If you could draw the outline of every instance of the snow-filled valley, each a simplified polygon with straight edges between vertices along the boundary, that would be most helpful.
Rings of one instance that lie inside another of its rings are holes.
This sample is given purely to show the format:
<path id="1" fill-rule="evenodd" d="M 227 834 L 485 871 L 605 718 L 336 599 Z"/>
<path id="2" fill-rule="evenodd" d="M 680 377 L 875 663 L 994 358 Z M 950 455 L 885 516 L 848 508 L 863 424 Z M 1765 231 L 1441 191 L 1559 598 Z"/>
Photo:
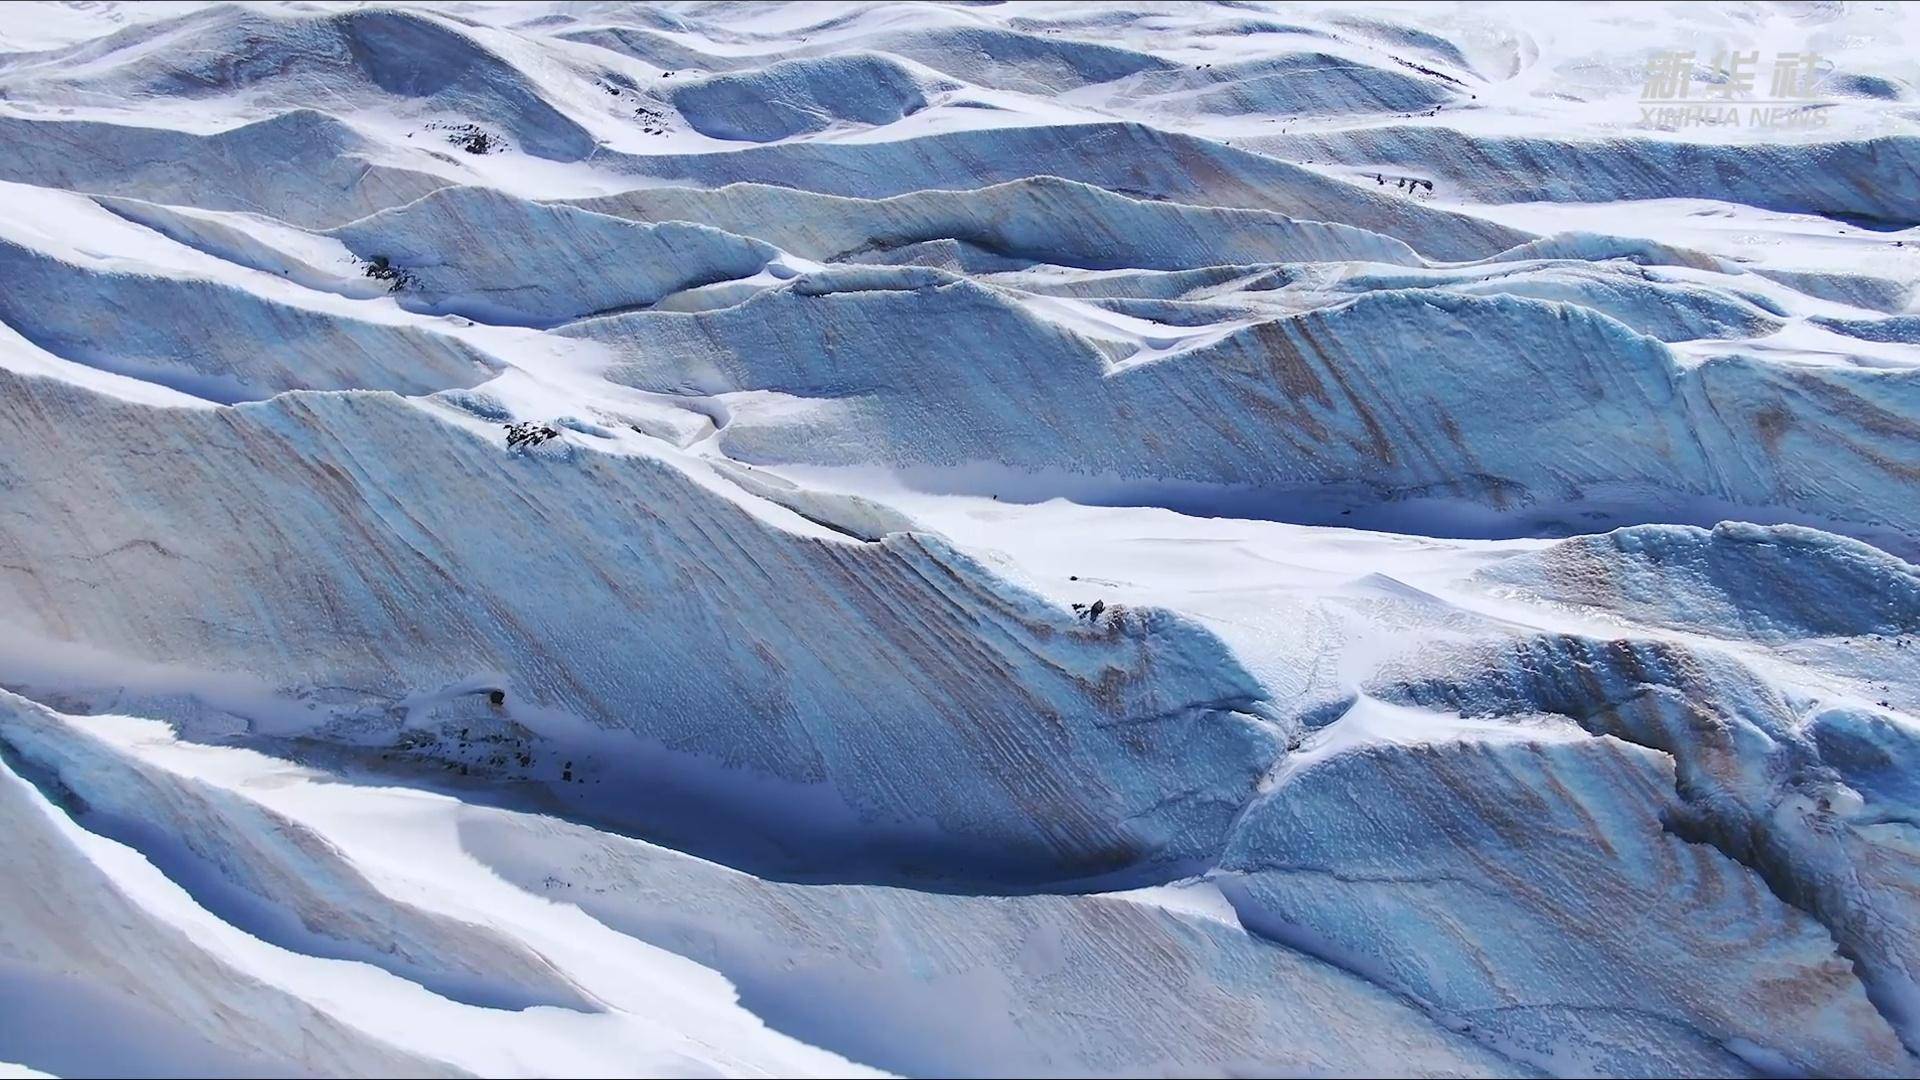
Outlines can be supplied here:
<path id="1" fill-rule="evenodd" d="M 1920 65 L 1920 7 L 1893 3 L 507 3 L 152 3 L 0 4 L 0 1076 L 807 1076 L 928 1075 L 1909 1076 L 1920 1070 Z"/>

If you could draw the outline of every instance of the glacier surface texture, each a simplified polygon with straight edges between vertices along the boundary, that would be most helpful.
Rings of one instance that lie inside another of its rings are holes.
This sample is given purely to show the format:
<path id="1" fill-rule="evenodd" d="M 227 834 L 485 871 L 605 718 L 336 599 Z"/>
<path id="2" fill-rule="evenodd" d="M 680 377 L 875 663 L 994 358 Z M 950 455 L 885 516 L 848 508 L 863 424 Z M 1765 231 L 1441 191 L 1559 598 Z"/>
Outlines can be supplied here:
<path id="1" fill-rule="evenodd" d="M 0 5 L 0 1076 L 1915 1076 L 1920 1056 L 1920 7 L 1891 3 L 305 3 Z"/>

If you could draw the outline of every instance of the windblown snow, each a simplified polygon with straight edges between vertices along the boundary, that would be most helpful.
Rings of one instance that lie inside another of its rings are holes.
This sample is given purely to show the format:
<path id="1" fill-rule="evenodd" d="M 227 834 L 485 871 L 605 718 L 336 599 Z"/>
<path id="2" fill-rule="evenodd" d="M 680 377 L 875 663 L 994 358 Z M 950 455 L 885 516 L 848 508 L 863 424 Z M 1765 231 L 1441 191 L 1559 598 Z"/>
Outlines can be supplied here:
<path id="1" fill-rule="evenodd" d="M 0 1075 L 810 1076 L 931 1075 L 1911 1076 L 1920 1069 L 1920 39 L 1920 7 L 1895 4 L 668 3 L 6 4 L 0 23 Z M 1648 108 L 1649 71 L 1677 56 L 1695 100 L 1786 99 L 1762 122 Z M 1808 59 L 1809 84 L 1765 92 L 1780 56 Z"/>

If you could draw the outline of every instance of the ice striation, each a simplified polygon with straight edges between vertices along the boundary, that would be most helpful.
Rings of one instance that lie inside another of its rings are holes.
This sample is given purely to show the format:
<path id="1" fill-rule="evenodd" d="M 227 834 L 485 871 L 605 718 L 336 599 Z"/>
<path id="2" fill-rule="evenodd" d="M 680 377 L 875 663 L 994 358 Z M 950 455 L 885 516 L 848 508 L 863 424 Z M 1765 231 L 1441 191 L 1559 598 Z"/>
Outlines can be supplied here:
<path id="1" fill-rule="evenodd" d="M 937 1075 L 1906 1076 L 1920 1069 L 1920 258 L 1911 8 L 1739 5 L 1379 8 L 1339 4 L 533 4 L 16 5 L 0 12 L 0 937 L 0 1072 L 9 1075 Z M 1768 126 L 1645 117 L 1649 56 L 1693 52 L 1696 91 L 1739 90 L 1715 50 L 1820 56 L 1815 81 Z"/>

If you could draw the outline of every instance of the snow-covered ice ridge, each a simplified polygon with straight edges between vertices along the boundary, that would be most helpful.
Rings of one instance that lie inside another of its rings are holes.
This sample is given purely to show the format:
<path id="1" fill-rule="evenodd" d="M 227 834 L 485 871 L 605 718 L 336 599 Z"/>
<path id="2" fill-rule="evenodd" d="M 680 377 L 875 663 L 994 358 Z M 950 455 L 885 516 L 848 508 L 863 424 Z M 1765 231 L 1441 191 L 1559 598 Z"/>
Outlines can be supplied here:
<path id="1" fill-rule="evenodd" d="M 0 1075 L 956 1075 L 1909 1076 L 1920 1070 L 1920 43 L 1920 5 L 1049 4 L 88 4 L 0 4 Z M 1791 97 L 1768 124 L 1647 117 L 1655 75 L 1679 54 L 1692 99 Z M 1813 57 L 1809 86 L 1768 89 L 1784 57 Z"/>

